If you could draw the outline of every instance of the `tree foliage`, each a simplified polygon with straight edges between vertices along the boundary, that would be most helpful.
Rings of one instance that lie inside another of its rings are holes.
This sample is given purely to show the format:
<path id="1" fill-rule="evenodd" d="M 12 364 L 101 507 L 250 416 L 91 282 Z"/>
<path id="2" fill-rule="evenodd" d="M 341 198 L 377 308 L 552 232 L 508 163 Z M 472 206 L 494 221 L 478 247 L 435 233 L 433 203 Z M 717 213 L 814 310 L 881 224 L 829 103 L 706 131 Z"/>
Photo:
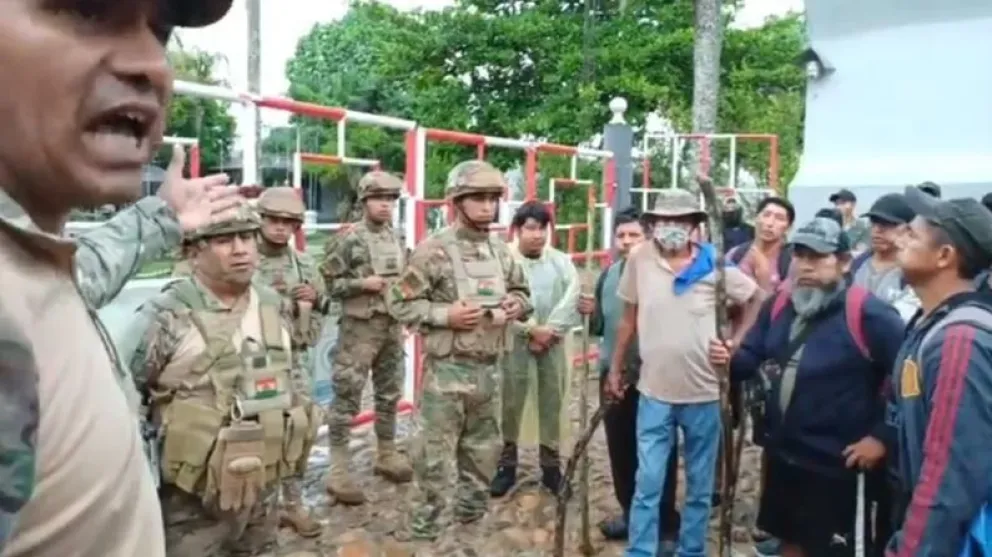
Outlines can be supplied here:
<path id="1" fill-rule="evenodd" d="M 184 137 L 198 138 L 200 143 L 201 159 L 202 170 L 221 167 L 225 158 L 229 156 L 236 126 L 235 119 L 228 113 L 229 105 L 223 102 L 177 95 L 172 99 L 167 118 L 166 135 Z M 213 85 L 225 85 L 214 76 L 215 67 L 222 59 L 218 55 L 194 49 L 176 48 L 169 51 L 170 62 L 178 79 Z M 156 158 L 156 164 L 167 164 L 169 153 L 163 151 Z"/>
<path id="2" fill-rule="evenodd" d="M 298 99 L 409 118 L 426 126 L 479 132 L 494 136 L 538 138 L 570 145 L 589 141 L 609 118 L 608 101 L 619 94 L 628 100 L 627 120 L 642 127 L 647 114 L 657 110 L 682 130 L 690 129 L 693 82 L 693 0 L 596 0 L 595 23 L 591 44 L 583 42 L 584 0 L 463 0 L 442 11 L 402 12 L 373 0 L 357 0 L 342 20 L 316 26 L 301 41 L 287 68 L 291 95 Z M 795 171 L 799 148 L 804 77 L 794 61 L 803 46 L 802 25 L 795 16 L 772 21 L 759 29 L 726 29 L 722 61 L 719 129 L 724 131 L 779 134 L 784 181 Z M 352 124 L 348 133 L 348 155 L 381 159 L 386 169 L 403 172 L 405 158 L 401 134 Z M 446 170 L 457 160 L 474 156 L 471 148 L 431 146 L 428 153 L 428 195 L 439 198 Z M 767 171 L 768 147 L 743 145 L 737 150 L 738 164 L 761 176 Z M 326 152 L 335 150 L 333 128 L 310 121 L 297 122 Z M 523 162 L 522 153 L 493 149 L 489 157 L 505 170 Z M 559 157 L 545 156 L 540 162 L 544 176 L 566 174 L 569 166 Z M 592 79 L 583 80 L 583 62 L 587 55 L 595 62 Z M 584 165 L 588 177 L 596 177 L 600 170 Z"/>

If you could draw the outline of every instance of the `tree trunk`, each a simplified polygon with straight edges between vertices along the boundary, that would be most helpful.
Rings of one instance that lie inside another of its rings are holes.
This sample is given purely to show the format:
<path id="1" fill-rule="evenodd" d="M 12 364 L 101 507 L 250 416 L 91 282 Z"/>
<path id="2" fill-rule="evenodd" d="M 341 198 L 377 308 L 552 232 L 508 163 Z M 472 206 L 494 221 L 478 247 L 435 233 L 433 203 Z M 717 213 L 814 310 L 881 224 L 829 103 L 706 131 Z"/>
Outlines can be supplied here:
<path id="1" fill-rule="evenodd" d="M 692 123 L 693 133 L 709 134 L 717 132 L 722 45 L 724 28 L 721 10 L 722 0 L 695 0 L 694 84 L 693 92 Z M 701 151 L 701 141 L 692 141 L 690 148 L 690 173 L 708 172 L 707 161 L 702 160 Z M 696 181 L 690 178 L 685 182 L 694 188 Z"/>

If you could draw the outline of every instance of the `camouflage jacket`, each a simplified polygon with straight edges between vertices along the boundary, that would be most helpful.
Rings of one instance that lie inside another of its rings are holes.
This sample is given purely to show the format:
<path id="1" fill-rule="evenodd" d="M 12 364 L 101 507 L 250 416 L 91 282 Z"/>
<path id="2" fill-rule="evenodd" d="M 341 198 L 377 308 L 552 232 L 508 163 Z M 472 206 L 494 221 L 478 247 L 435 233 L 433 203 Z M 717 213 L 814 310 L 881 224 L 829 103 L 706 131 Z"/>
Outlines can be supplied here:
<path id="1" fill-rule="evenodd" d="M 311 257 L 304 253 L 298 253 L 290 246 L 271 252 L 265 248 L 260 239 L 260 259 L 255 278 L 256 282 L 272 288 L 283 296 L 289 302 L 292 309 L 298 307 L 292 303 L 291 293 L 293 288 L 300 284 L 309 284 L 314 287 L 317 293 L 317 299 L 313 306 L 310 323 L 303 327 L 294 325 L 292 329 L 294 346 L 309 346 L 314 344 L 319 338 L 324 319 L 329 310 L 324 281 Z"/>
<path id="2" fill-rule="evenodd" d="M 375 275 L 371 262 L 372 261 L 370 249 L 364 235 L 372 234 L 386 241 L 401 242 L 390 224 L 371 228 L 364 220 L 341 232 L 333 245 L 325 246 L 325 257 L 320 267 L 320 271 L 326 281 L 329 296 L 337 300 L 343 300 L 363 293 L 361 284 L 363 279 Z"/>
<path id="3" fill-rule="evenodd" d="M 104 225 L 87 231 L 74 239 L 54 235 L 41 230 L 19 205 L 0 188 L 0 226 L 25 240 L 26 244 L 50 245 L 72 253 L 72 266 L 79 295 L 90 309 L 91 322 L 105 342 L 101 349 L 108 351 L 119 384 L 133 410 L 137 409 L 138 400 L 132 381 L 119 361 L 106 330 L 97 318 L 96 310 L 112 301 L 127 282 L 144 264 L 157 258 L 177 244 L 180 238 L 179 224 L 172 212 L 160 198 L 147 198 L 122 211 Z M 0 553 L 11 534 L 19 512 L 33 495 L 36 471 L 46 465 L 37 461 L 37 430 L 40 420 L 39 381 L 36 357 L 25 331 L 18 330 L 19 325 L 8 319 L 4 308 L 0 307 L 0 341 L 4 347 L 3 368 L 0 372 L 0 413 L 3 417 L 0 433 Z"/>
<path id="4" fill-rule="evenodd" d="M 438 238 L 444 229 L 418 245 L 414 251 L 406 268 L 397 281 L 384 296 L 391 315 L 403 324 L 417 327 L 423 330 L 430 327 L 443 328 L 447 326 L 447 311 L 458 298 L 451 261 Z M 455 232 L 459 250 L 466 259 L 483 260 L 494 256 L 499 259 L 505 274 L 507 295 L 515 298 L 524 310 L 519 321 L 525 321 L 533 311 L 527 277 L 524 268 L 515 259 L 506 243 L 501 239 L 482 233 L 461 228 Z M 494 253 L 490 254 L 490 247 Z"/>
<path id="5" fill-rule="evenodd" d="M 191 312 L 183 310 L 166 310 L 162 308 L 182 306 L 178 301 L 170 298 L 174 291 L 166 288 L 160 295 L 142 305 L 138 312 L 137 320 L 145 324 L 145 332 L 138 344 L 129 363 L 130 372 L 139 391 L 144 397 L 148 397 L 157 385 L 157 379 L 176 354 L 185 338 L 196 329 L 191 317 Z M 213 313 L 233 315 L 233 312 L 241 310 L 226 306 L 196 280 L 192 278 L 180 279 L 192 281 L 202 295 L 206 311 Z M 309 379 L 300 369 L 292 369 L 294 385 L 298 392 L 309 392 Z M 279 310 L 284 320 L 283 326 L 289 331 L 293 329 L 293 307 L 283 298 L 284 302 Z M 262 289 L 267 287 L 255 285 L 251 288 Z"/>

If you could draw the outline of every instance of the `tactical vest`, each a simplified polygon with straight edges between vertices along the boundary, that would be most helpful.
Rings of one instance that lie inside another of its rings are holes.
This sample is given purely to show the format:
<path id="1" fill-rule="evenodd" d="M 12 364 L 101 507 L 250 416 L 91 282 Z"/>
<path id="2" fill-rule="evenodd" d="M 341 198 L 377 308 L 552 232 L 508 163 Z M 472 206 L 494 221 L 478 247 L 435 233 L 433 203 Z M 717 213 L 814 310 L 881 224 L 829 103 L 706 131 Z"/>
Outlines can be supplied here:
<path id="1" fill-rule="evenodd" d="M 279 268 L 276 273 L 269 273 L 269 267 L 261 267 L 256 277 L 264 286 L 276 289 L 295 307 L 296 317 L 294 324 L 298 335 L 294 335 L 294 346 L 299 346 L 303 350 L 317 342 L 321 333 L 323 324 L 323 316 L 319 311 L 311 306 L 304 309 L 300 302 L 293 300 L 291 293 L 292 289 L 301 284 L 308 284 L 307 277 L 304 273 L 299 254 L 291 247 L 286 246 L 286 254 L 292 269 Z M 275 288 L 280 281 L 282 290 Z"/>
<path id="2" fill-rule="evenodd" d="M 296 391 L 291 374 L 290 348 L 284 340 L 283 322 L 279 310 L 281 301 L 275 293 L 256 289 L 262 338 L 258 340 L 241 337 L 241 328 L 244 315 L 223 315 L 207 310 L 203 295 L 192 280 L 180 280 L 167 286 L 164 292 L 172 294 L 156 301 L 159 311 L 169 311 L 188 318 L 204 340 L 205 350 L 196 356 L 179 388 L 152 392 L 152 405 L 162 444 L 160 468 L 163 482 L 205 499 L 215 493 L 211 458 L 219 431 L 234 421 L 251 420 L 259 422 L 264 429 L 265 447 L 264 461 L 269 482 L 291 475 L 304 468 L 321 420 L 318 408 Z"/>
<path id="3" fill-rule="evenodd" d="M 451 260 L 452 276 L 456 289 L 458 299 L 476 304 L 488 310 L 476 328 L 468 331 L 445 328 L 430 328 L 424 336 L 425 349 L 428 354 L 439 358 L 454 356 L 478 359 L 492 359 L 505 352 L 507 327 L 505 322 L 494 322 L 494 310 L 501 313 L 500 304 L 507 292 L 504 268 L 492 240 L 487 241 L 491 258 L 465 259 L 452 228 L 439 233 L 440 246 Z"/>
<path id="4" fill-rule="evenodd" d="M 383 293 L 394 283 L 405 266 L 405 251 L 396 238 L 390 233 L 388 240 L 381 234 L 377 234 L 369 230 L 364 222 L 356 226 L 353 233 L 358 234 L 369 252 L 371 266 L 374 274 L 387 279 L 388 284 Z M 355 296 L 347 298 L 342 304 L 343 315 L 360 319 L 369 319 L 375 315 L 388 315 L 388 313 L 382 293 L 374 293 L 364 292 Z"/>

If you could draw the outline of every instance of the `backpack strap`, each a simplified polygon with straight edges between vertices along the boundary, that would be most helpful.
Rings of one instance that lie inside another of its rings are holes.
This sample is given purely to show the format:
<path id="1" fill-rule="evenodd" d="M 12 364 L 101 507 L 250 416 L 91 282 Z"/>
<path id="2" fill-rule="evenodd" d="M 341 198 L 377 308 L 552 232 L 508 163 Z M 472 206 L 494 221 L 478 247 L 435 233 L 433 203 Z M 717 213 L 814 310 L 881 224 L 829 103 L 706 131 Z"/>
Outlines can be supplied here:
<path id="1" fill-rule="evenodd" d="M 726 258 L 728 261 L 735 265 L 739 265 L 744 258 L 751 246 L 752 242 L 748 241 L 731 249 Z"/>
<path id="2" fill-rule="evenodd" d="M 788 278 L 792 262 L 791 255 L 791 249 L 784 245 L 779 251 L 778 260 L 778 268 L 779 280 L 784 283 Z"/>
<path id="3" fill-rule="evenodd" d="M 789 288 L 783 287 L 778 290 L 772 304 L 770 312 L 770 320 L 773 321 L 779 317 L 779 316 L 789 304 L 791 292 Z"/>
<path id="4" fill-rule="evenodd" d="M 921 364 L 925 346 L 930 343 L 938 333 L 947 327 L 957 324 L 970 324 L 978 328 L 992 331 L 992 309 L 984 305 L 972 303 L 967 303 L 952 310 L 925 334 L 917 350 L 916 361 Z"/>
<path id="5" fill-rule="evenodd" d="M 860 268 L 871 258 L 872 254 L 870 250 L 859 254 L 852 260 L 848 270 L 848 274 L 849 274 L 852 280 Z"/>
<path id="6" fill-rule="evenodd" d="M 862 355 L 869 361 L 873 361 L 871 353 L 865 336 L 863 320 L 864 307 L 869 294 L 867 290 L 863 288 L 855 286 L 850 286 L 845 296 L 845 315 L 848 329 L 854 341 Z"/>

